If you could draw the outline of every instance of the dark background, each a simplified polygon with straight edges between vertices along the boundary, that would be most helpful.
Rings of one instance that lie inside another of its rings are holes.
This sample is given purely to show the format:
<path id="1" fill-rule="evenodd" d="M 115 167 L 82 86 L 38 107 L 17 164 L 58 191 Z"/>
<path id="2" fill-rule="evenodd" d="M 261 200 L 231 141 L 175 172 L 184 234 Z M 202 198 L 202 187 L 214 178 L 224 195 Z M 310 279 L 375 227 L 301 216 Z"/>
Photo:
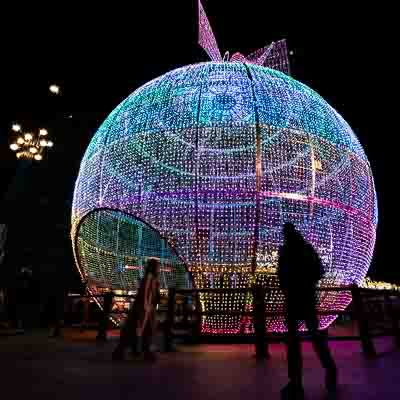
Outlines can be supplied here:
<path id="1" fill-rule="evenodd" d="M 8 149 L 11 124 L 18 121 L 25 129 L 47 128 L 55 144 L 43 161 L 23 173 L 21 193 L 16 201 L 1 210 L 11 221 L 8 258 L 3 270 L 26 264 L 32 265 L 40 278 L 48 283 L 61 277 L 69 287 L 79 283 L 73 265 L 71 245 L 69 240 L 70 214 L 74 183 L 82 156 L 91 138 L 105 117 L 134 90 L 146 82 L 174 68 L 199 61 L 207 61 L 208 57 L 197 44 L 197 3 L 193 0 L 180 0 L 172 2 L 132 2 L 130 8 L 116 2 L 103 7 L 98 2 L 86 7 L 68 2 L 29 6 L 22 3 L 3 9 L 0 32 L 2 69 L 0 73 L 2 105 L 0 117 L 0 194 L 4 193 L 17 170 L 15 155 Z M 392 281 L 400 280 L 397 264 L 395 214 L 397 158 L 396 115 L 397 72 L 394 11 L 377 4 L 350 9 L 347 5 L 328 3 L 322 8 L 294 9 L 288 2 L 276 7 L 261 1 L 238 2 L 218 0 L 202 0 L 215 34 L 222 54 L 228 49 L 232 55 L 236 50 L 247 54 L 275 40 L 286 38 L 291 52 L 292 76 L 316 90 L 348 121 L 359 138 L 369 158 L 375 179 L 379 209 L 378 238 L 371 272 L 375 277 Z M 52 82 L 61 85 L 62 96 L 51 96 L 47 88 Z"/>

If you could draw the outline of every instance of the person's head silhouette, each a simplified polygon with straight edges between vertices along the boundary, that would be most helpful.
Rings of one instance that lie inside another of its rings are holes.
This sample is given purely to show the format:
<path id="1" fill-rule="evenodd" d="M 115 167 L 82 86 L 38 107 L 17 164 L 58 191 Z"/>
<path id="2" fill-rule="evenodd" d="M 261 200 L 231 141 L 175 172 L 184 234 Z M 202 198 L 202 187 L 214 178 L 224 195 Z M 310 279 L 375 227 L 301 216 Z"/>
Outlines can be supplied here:
<path id="1" fill-rule="evenodd" d="M 286 222 L 283 227 L 283 231 L 284 239 L 286 242 L 298 237 L 300 235 L 296 228 L 294 224 L 290 222 Z"/>

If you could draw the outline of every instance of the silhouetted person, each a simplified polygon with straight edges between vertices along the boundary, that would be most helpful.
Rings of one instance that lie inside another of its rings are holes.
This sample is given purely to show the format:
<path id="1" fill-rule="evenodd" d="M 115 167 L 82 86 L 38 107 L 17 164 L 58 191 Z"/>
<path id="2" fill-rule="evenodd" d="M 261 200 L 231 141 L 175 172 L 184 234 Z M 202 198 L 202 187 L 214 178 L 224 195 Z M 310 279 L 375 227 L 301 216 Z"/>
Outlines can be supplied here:
<path id="1" fill-rule="evenodd" d="M 81 299 L 79 308 L 80 310 L 80 332 L 83 333 L 84 331 L 88 329 L 90 320 L 90 309 L 91 303 L 89 295 L 89 291 L 86 291 L 84 295 Z"/>
<path id="2" fill-rule="evenodd" d="M 47 295 L 45 309 L 46 307 L 47 321 L 49 329 L 49 337 L 55 338 L 61 336 L 61 332 L 63 323 L 64 307 L 64 297 L 62 291 L 58 293 L 54 290 Z"/>
<path id="3" fill-rule="evenodd" d="M 279 251 L 279 257 L 278 274 L 281 288 L 285 294 L 286 300 L 288 338 L 288 369 L 289 383 L 282 391 L 282 397 L 290 399 L 303 398 L 304 394 L 302 380 L 302 362 L 300 340 L 298 333 L 299 322 L 304 321 L 312 340 L 313 347 L 326 371 L 326 387 L 331 394 L 336 391 L 337 375 L 336 366 L 329 349 L 326 337 L 320 333 L 318 329 L 319 325 L 316 307 L 317 300 L 316 295 L 316 284 L 322 278 L 323 272 L 321 261 L 318 255 L 310 243 L 305 240 L 292 223 L 286 223 L 283 228 L 284 242 Z"/>
<path id="4" fill-rule="evenodd" d="M 186 329 L 189 325 L 189 315 L 191 312 L 191 308 L 190 300 L 188 296 L 185 296 L 183 306 L 184 304 L 183 319 L 183 325 Z"/>
<path id="5" fill-rule="evenodd" d="M 103 311 L 99 324 L 99 330 L 96 339 L 100 341 L 106 341 L 107 339 L 107 331 L 109 323 L 109 317 L 112 310 L 114 293 L 111 291 L 104 294 Z"/>
<path id="6" fill-rule="evenodd" d="M 150 352 L 150 348 L 152 340 L 156 327 L 156 308 L 160 298 L 159 291 L 160 284 L 159 279 L 160 265 L 158 260 L 152 258 L 147 260 L 145 275 L 139 287 L 137 295 L 134 302 L 130 308 L 128 314 L 126 321 L 121 330 L 119 343 L 113 354 L 113 360 L 119 360 L 124 359 L 125 349 L 130 347 L 134 354 L 139 355 L 144 353 L 145 358 L 153 360 L 155 355 Z"/>
<path id="7" fill-rule="evenodd" d="M 43 285 L 41 293 L 41 301 L 43 314 L 47 326 L 49 330 L 49 337 L 54 338 L 60 337 L 62 333 L 62 329 L 64 318 L 64 311 L 66 296 L 66 290 L 64 286 L 64 280 L 61 279 L 60 275 L 62 271 L 56 273 L 54 267 L 49 270 L 44 270 L 45 272 L 49 271 L 48 281 L 47 285 Z M 59 280 L 56 279 L 58 274 Z"/>
<path id="8" fill-rule="evenodd" d="M 3 324 L 5 327 L 7 317 L 6 314 L 6 296 L 5 291 L 4 289 L 0 289 L 0 327 L 3 327 Z"/>
<path id="9" fill-rule="evenodd" d="M 27 327 L 27 322 L 30 318 L 29 312 L 29 306 L 32 302 L 33 289 L 32 284 L 32 271 L 28 268 L 22 268 L 17 276 L 16 289 L 16 319 L 17 329 L 23 332 Z"/>

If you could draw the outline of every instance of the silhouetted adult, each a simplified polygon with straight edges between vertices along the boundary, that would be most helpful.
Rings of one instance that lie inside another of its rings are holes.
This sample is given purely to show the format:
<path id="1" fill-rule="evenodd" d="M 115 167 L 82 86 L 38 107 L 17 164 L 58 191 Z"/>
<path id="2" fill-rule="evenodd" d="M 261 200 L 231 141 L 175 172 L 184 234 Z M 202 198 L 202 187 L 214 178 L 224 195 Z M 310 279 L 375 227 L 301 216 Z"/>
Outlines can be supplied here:
<path id="1" fill-rule="evenodd" d="M 318 329 L 319 323 L 316 308 L 316 284 L 322 277 L 323 272 L 321 260 L 311 244 L 305 240 L 292 223 L 286 223 L 283 228 L 284 242 L 279 251 L 279 257 L 278 274 L 281 288 L 286 296 L 287 325 L 288 333 L 287 339 L 288 351 L 288 369 L 289 383 L 282 391 L 282 398 L 303 398 L 304 394 L 302 380 L 302 359 L 298 329 L 300 322 L 304 321 L 312 340 L 313 347 L 326 371 L 326 387 L 330 393 L 335 393 L 337 381 L 337 373 L 336 366 L 329 349 L 326 336 L 320 333 Z"/>
<path id="2" fill-rule="evenodd" d="M 144 353 L 144 358 L 154 360 L 154 355 L 150 350 L 152 340 L 156 327 L 156 308 L 160 298 L 159 291 L 160 284 L 159 279 L 160 265 L 157 259 L 152 258 L 147 260 L 145 275 L 140 284 L 137 295 L 133 304 L 130 309 L 125 323 L 121 330 L 119 343 L 113 354 L 113 360 L 120 360 L 124 358 L 125 349 L 130 347 L 135 355 L 139 355 Z"/>
<path id="3" fill-rule="evenodd" d="M 4 327 L 2 326 L 6 324 L 7 317 L 6 312 L 6 294 L 5 289 L 1 288 L 0 289 L 0 327 Z"/>
<path id="4" fill-rule="evenodd" d="M 22 332 L 27 328 L 28 322 L 31 318 L 30 312 L 30 307 L 29 307 L 32 302 L 33 292 L 33 287 L 32 272 L 30 268 L 22 268 L 20 272 L 18 273 L 16 283 L 16 316 L 17 328 Z"/>
<path id="5" fill-rule="evenodd" d="M 63 290 L 60 287 L 58 292 L 55 288 L 50 288 L 45 300 L 45 308 L 47 316 L 47 322 L 49 329 L 49 337 L 56 338 L 61 336 L 63 322 L 64 316 L 64 304 L 65 298 Z"/>
<path id="6" fill-rule="evenodd" d="M 107 330 L 109 323 L 109 317 L 113 307 L 113 302 L 114 294 L 111 290 L 110 292 L 105 293 L 103 299 L 104 299 L 103 304 L 103 313 L 100 320 L 99 325 L 99 329 L 98 334 L 96 338 L 96 340 L 101 341 L 106 341 L 107 339 Z"/>

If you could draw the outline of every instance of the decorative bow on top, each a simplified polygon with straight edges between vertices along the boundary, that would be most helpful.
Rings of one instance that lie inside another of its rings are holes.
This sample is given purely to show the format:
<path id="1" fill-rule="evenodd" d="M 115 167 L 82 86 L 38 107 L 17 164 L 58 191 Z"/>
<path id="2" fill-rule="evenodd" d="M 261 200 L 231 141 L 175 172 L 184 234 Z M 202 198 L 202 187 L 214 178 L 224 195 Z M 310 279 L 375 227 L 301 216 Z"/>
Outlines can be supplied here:
<path id="1" fill-rule="evenodd" d="M 198 25 L 198 43 L 207 53 L 212 61 L 219 62 L 223 61 L 238 62 L 244 62 L 251 63 L 271 68 L 285 73 L 290 76 L 289 62 L 286 41 L 285 39 L 280 40 L 255 51 L 246 57 L 239 52 L 234 53 L 229 59 L 229 52 L 225 53 L 224 57 L 222 57 L 217 43 L 206 14 L 200 0 L 199 0 L 198 5 L 199 12 Z"/>

